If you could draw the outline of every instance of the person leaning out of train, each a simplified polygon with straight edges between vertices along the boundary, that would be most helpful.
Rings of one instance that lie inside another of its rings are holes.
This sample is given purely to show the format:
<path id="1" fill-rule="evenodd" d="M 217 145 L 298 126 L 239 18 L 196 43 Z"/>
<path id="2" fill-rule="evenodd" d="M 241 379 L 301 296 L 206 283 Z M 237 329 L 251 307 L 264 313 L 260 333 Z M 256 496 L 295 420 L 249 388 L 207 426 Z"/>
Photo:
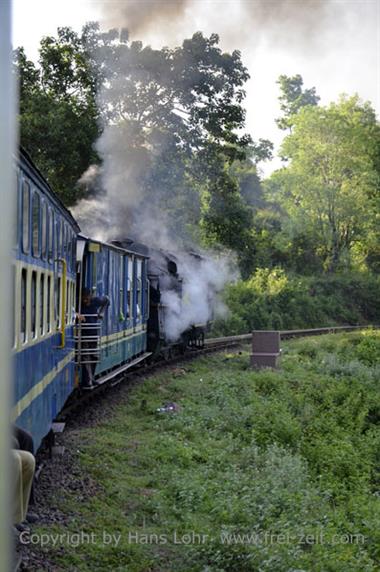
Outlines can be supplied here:
<path id="1" fill-rule="evenodd" d="M 82 381 L 81 386 L 85 389 L 91 389 L 96 385 L 95 376 L 96 365 L 99 360 L 98 349 L 99 351 L 99 332 L 97 327 L 99 320 L 103 318 L 104 313 L 110 303 L 108 296 L 99 297 L 92 295 L 88 288 L 84 288 L 82 292 L 81 308 L 81 312 L 77 317 L 78 321 L 81 325 L 81 346 L 82 362 L 83 366 L 82 371 Z"/>

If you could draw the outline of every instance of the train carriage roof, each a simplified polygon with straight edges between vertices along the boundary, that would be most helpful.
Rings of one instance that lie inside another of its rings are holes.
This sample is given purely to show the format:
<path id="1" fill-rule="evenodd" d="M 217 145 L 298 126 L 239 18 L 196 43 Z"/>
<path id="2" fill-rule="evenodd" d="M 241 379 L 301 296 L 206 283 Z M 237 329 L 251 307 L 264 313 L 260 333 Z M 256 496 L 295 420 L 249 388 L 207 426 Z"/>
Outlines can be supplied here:
<path id="1" fill-rule="evenodd" d="M 149 258 L 148 250 L 145 246 L 145 250 L 134 247 L 134 244 L 132 245 L 123 244 L 119 241 L 112 241 L 110 242 L 104 241 L 90 237 L 82 233 L 78 234 L 78 239 L 79 239 L 102 245 L 106 247 L 115 251 L 136 255 L 142 258 Z"/>

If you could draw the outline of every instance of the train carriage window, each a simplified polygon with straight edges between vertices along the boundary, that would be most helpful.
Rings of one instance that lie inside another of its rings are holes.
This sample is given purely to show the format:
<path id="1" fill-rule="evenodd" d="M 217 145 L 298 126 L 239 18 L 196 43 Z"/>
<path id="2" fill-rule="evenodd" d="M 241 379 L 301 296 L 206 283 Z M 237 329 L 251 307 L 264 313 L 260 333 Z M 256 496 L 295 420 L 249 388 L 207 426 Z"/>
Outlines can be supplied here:
<path id="1" fill-rule="evenodd" d="M 37 275 L 36 271 L 32 271 L 31 280 L 31 334 L 32 338 L 36 338 L 37 333 L 36 324 L 36 307 L 37 299 L 36 301 L 37 291 Z"/>
<path id="2" fill-rule="evenodd" d="M 44 202 L 42 206 L 41 232 L 41 251 L 42 257 L 44 260 L 46 259 L 47 249 L 47 204 Z"/>
<path id="3" fill-rule="evenodd" d="M 131 281 L 129 277 L 127 279 L 127 294 L 126 305 L 127 303 L 126 310 L 126 316 L 128 319 L 131 315 Z"/>
<path id="4" fill-rule="evenodd" d="M 59 242 L 59 256 L 62 257 L 63 257 L 64 250 L 64 246 L 63 242 L 64 238 L 64 226 L 62 221 L 60 225 Z"/>
<path id="5" fill-rule="evenodd" d="M 55 295 L 55 318 L 57 326 L 57 328 L 61 328 L 61 285 L 62 281 L 60 276 L 57 280 L 56 282 Z"/>
<path id="6" fill-rule="evenodd" d="M 63 222 L 61 225 L 61 249 L 62 257 L 65 258 L 66 256 L 66 226 Z"/>
<path id="7" fill-rule="evenodd" d="M 128 259 L 128 267 L 127 288 L 127 317 L 133 317 L 133 283 L 133 260 L 129 258 Z"/>
<path id="8" fill-rule="evenodd" d="M 70 267 L 69 260 L 69 244 L 70 238 L 69 233 L 70 233 L 69 229 L 65 223 L 65 258 L 67 261 L 67 265 L 68 269 Z"/>
<path id="9" fill-rule="evenodd" d="M 68 234 L 68 243 L 67 256 L 68 268 L 73 271 L 75 267 L 74 267 L 72 255 L 73 249 L 73 244 L 74 236 L 70 228 L 69 227 Z"/>
<path id="10" fill-rule="evenodd" d="M 74 324 L 75 322 L 76 317 L 75 306 L 75 284 L 73 281 L 71 284 L 71 292 L 72 290 L 71 299 L 71 323 Z"/>
<path id="11" fill-rule="evenodd" d="M 51 276 L 48 276 L 47 279 L 47 332 L 51 332 Z"/>
<path id="12" fill-rule="evenodd" d="M 43 336 L 45 332 L 44 331 L 44 309 L 45 303 L 44 305 L 45 283 L 45 278 L 44 274 L 41 274 L 40 279 L 40 294 L 39 292 L 40 302 L 39 306 L 40 314 L 40 335 Z"/>
<path id="13" fill-rule="evenodd" d="M 124 284 L 125 280 L 124 273 L 125 275 L 124 257 L 120 255 L 119 262 L 119 320 L 121 321 L 125 319 L 124 302 Z"/>
<path id="14" fill-rule="evenodd" d="M 32 233 L 33 241 L 32 245 L 33 249 L 33 256 L 37 257 L 40 256 L 40 197 L 38 193 L 34 192 L 32 199 Z"/>
<path id="15" fill-rule="evenodd" d="M 136 310 L 138 319 L 141 315 L 141 311 L 142 293 L 142 261 L 138 259 L 137 264 L 137 282 L 136 286 L 137 290 L 136 300 L 137 302 L 137 306 Z"/>
<path id="16" fill-rule="evenodd" d="M 93 287 L 97 285 L 97 253 L 95 252 L 93 252 L 91 257 L 92 261 L 92 276 L 91 278 Z"/>
<path id="17" fill-rule="evenodd" d="M 53 246 L 54 240 L 54 214 L 52 210 L 53 209 L 49 209 L 48 224 L 48 258 L 49 262 L 52 262 L 54 258 Z"/>
<path id="18" fill-rule="evenodd" d="M 67 268 L 70 272 L 71 268 L 71 231 L 69 227 L 67 229 L 67 239 L 66 252 Z"/>
<path id="19" fill-rule="evenodd" d="M 71 253 L 72 259 L 72 268 L 74 272 L 75 270 L 76 266 L 76 236 L 77 235 L 73 234 L 72 247 L 72 255 Z"/>
<path id="20" fill-rule="evenodd" d="M 148 320 L 149 316 L 149 281 L 147 277 L 147 260 L 145 260 L 144 263 L 144 271 L 143 275 L 144 285 L 144 310 L 143 308 L 144 315 L 144 319 Z"/>
<path id="21" fill-rule="evenodd" d="M 21 301 L 20 299 L 21 307 L 20 335 L 21 341 L 23 344 L 26 340 L 26 310 L 27 288 L 27 270 L 23 267 L 21 274 Z"/>
<path id="22" fill-rule="evenodd" d="M 23 181 L 22 190 L 22 248 L 24 253 L 28 253 L 30 248 L 30 188 L 29 184 L 25 181 Z"/>
<path id="23" fill-rule="evenodd" d="M 70 290 L 70 283 L 68 279 L 66 282 L 66 291 L 65 310 L 65 324 L 68 325 L 69 321 L 69 310 L 71 302 L 70 297 L 71 299 Z"/>
<path id="24" fill-rule="evenodd" d="M 55 237 L 56 235 L 55 244 L 55 254 L 56 258 L 59 258 L 60 257 L 61 247 L 61 243 L 60 239 L 61 235 L 60 230 L 60 221 L 58 220 L 56 220 L 56 228 Z"/>
<path id="25" fill-rule="evenodd" d="M 68 259 L 69 257 L 69 228 L 68 230 L 66 223 L 65 225 L 65 240 L 64 238 L 65 246 L 65 250 L 64 257 L 67 262 L 67 267 L 69 267 Z"/>
<path id="26" fill-rule="evenodd" d="M 72 232 L 70 228 L 71 227 L 68 227 L 68 231 L 67 250 L 67 261 L 68 267 L 71 271 L 72 269 L 72 255 L 71 257 L 72 251 Z"/>

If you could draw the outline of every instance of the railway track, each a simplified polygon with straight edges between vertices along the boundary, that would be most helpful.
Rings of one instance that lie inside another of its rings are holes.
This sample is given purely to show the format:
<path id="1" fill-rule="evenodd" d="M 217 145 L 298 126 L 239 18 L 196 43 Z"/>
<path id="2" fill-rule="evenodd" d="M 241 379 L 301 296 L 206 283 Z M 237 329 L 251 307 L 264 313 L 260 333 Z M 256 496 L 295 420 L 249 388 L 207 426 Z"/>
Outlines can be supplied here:
<path id="1" fill-rule="evenodd" d="M 379 329 L 379 325 L 369 325 L 367 326 L 336 326 L 319 328 L 292 330 L 280 330 L 280 339 L 287 339 L 310 336 L 346 332 L 371 328 Z M 214 345 L 220 347 L 224 344 L 232 344 L 249 343 L 252 337 L 251 333 L 245 334 L 227 337 L 211 338 L 205 340 L 205 346 L 213 347 Z"/>
<path id="2" fill-rule="evenodd" d="M 200 356 L 214 352 L 237 347 L 245 344 L 249 344 L 252 338 L 252 333 L 239 335 L 205 339 L 203 348 L 193 348 L 184 354 L 176 355 L 166 354 L 165 359 L 158 360 L 148 364 L 143 362 L 134 368 L 126 371 L 118 377 L 99 385 L 89 392 L 81 392 L 78 390 L 59 414 L 57 421 L 65 421 L 78 409 L 89 402 L 105 393 L 106 389 L 113 388 L 125 382 L 132 382 L 133 384 L 140 381 L 147 375 L 162 368 L 181 362 L 190 360 Z M 280 339 L 286 339 L 298 338 L 310 336 L 346 332 L 370 328 L 377 328 L 380 326 L 332 326 L 334 327 L 317 328 L 298 330 L 284 330 L 280 331 Z"/>

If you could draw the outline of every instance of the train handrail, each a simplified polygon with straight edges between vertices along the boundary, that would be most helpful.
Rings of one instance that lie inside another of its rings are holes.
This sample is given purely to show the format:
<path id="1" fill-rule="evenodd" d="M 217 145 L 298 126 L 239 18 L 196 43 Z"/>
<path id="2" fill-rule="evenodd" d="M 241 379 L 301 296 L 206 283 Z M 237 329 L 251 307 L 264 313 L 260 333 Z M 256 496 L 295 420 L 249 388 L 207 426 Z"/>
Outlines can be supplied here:
<path id="1" fill-rule="evenodd" d="M 74 329 L 75 355 L 75 360 L 78 366 L 91 363 L 97 363 L 99 360 L 101 352 L 101 336 L 102 324 L 99 320 L 99 314 L 81 314 L 81 317 L 86 318 L 86 317 L 97 318 L 97 322 L 78 321 Z M 88 333 L 84 335 L 82 331 L 84 328 Z M 91 346 L 84 345 L 82 344 L 91 344 Z"/>

